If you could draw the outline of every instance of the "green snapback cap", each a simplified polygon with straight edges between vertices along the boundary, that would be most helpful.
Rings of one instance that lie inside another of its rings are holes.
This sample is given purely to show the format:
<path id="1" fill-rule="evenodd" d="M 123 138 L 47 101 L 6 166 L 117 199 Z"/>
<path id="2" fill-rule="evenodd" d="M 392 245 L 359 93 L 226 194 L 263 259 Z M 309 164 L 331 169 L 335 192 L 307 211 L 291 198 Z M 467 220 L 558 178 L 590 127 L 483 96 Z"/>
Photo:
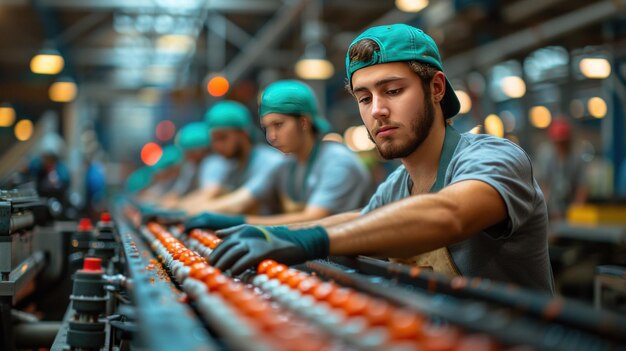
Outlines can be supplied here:
<path id="1" fill-rule="evenodd" d="M 433 39 L 420 29 L 404 24 L 394 24 L 390 25 L 372 27 L 366 30 L 353 40 L 348 49 L 346 56 L 346 68 L 348 83 L 352 86 L 351 80 L 353 73 L 360 69 L 378 64 L 395 62 L 410 61 L 416 61 L 430 65 L 443 72 L 443 67 L 437 46 Z M 351 61 L 349 52 L 352 46 L 364 39 L 369 39 L 377 43 L 379 50 L 374 53 L 370 61 Z M 441 102 L 442 109 L 445 118 L 449 118 L 455 116 L 460 111 L 460 103 L 448 79 L 446 77 L 446 92 Z"/>
<path id="2" fill-rule="evenodd" d="M 300 81 L 294 80 L 281 80 L 268 85 L 264 90 L 261 97 L 259 107 L 259 115 L 261 119 L 268 114 L 272 113 L 289 114 L 306 115 L 310 117 L 312 123 L 321 134 L 329 133 L 332 128 L 327 119 L 320 115 L 318 107 L 318 102 L 314 92 L 308 85 Z"/>
<path id="3" fill-rule="evenodd" d="M 203 122 L 193 122 L 186 125 L 180 129 L 176 138 L 176 143 L 179 147 L 185 151 L 208 147 L 210 144 L 210 135 L 207 128 L 206 124 Z"/>

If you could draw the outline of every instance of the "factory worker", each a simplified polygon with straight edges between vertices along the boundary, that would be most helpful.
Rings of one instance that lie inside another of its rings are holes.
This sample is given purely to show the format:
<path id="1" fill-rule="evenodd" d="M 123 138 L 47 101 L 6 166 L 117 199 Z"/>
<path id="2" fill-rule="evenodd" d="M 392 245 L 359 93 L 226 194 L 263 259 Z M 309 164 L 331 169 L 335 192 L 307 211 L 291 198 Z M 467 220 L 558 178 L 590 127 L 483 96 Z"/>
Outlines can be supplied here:
<path id="1" fill-rule="evenodd" d="M 319 114 L 317 98 L 311 88 L 303 82 L 292 80 L 283 80 L 271 84 L 263 91 L 260 102 L 259 111 L 262 126 L 265 131 L 268 142 L 283 153 L 290 157 L 282 164 L 265 188 L 269 192 L 278 192 L 284 214 L 269 216 L 233 216 L 228 218 L 217 213 L 205 213 L 187 222 L 187 230 L 198 228 L 220 229 L 227 225 L 247 223 L 273 225 L 315 220 L 339 213 L 359 209 L 366 205 L 370 194 L 371 184 L 370 175 L 358 157 L 343 144 L 330 141 L 322 141 L 323 134 L 329 131 L 330 124 Z M 251 196 L 240 200 L 253 203 L 257 200 Z"/>
<path id="2" fill-rule="evenodd" d="M 204 188 L 212 188 L 212 192 L 220 195 L 208 200 L 198 201 L 192 204 L 188 204 L 183 207 L 190 214 L 196 214 L 205 211 L 213 211 L 236 214 L 247 213 L 270 213 L 278 211 L 278 205 L 276 197 L 267 193 L 265 189 L 276 169 L 284 160 L 284 155 L 267 145 L 255 143 L 257 131 L 252 120 L 251 114 L 245 106 L 238 102 L 225 100 L 217 103 L 208 110 L 205 116 L 205 121 L 211 137 L 211 150 L 228 161 L 223 167 L 214 167 L 204 172 L 200 182 Z M 257 207 L 252 203 L 240 201 L 251 197 L 260 200 Z"/>
<path id="3" fill-rule="evenodd" d="M 545 200 L 535 179 L 529 157 L 519 146 L 501 138 L 457 132 L 448 121 L 458 113 L 460 104 L 443 70 L 436 43 L 421 30 L 404 24 L 371 27 L 357 37 L 349 47 L 346 57 L 347 87 L 357 103 L 362 120 L 381 155 L 387 159 L 399 159 L 403 164 L 382 183 L 363 211 L 340 214 L 310 224 L 304 228 L 278 226 L 268 227 L 245 225 L 227 233 L 224 240 L 211 254 L 210 263 L 223 270 L 239 273 L 268 257 L 287 264 L 294 264 L 331 255 L 372 255 L 415 266 L 429 266 L 444 274 L 482 277 L 516 284 L 554 294 L 554 285 L 548 252 L 547 235 L 548 222 Z"/>
<path id="4" fill-rule="evenodd" d="M 160 158 L 151 168 L 153 172 L 151 185 L 137 196 L 139 200 L 145 202 L 151 202 L 157 205 L 161 202 L 162 198 L 172 189 L 180 172 L 181 165 L 184 157 L 183 152 L 178 146 L 173 145 L 169 145 L 164 147 Z"/>
<path id="5" fill-rule="evenodd" d="M 181 167 L 180 173 L 175 182 L 170 192 L 166 195 L 161 203 L 165 207 L 176 208 L 189 203 L 193 203 L 194 199 L 198 199 L 198 201 L 207 200 L 217 195 L 217 192 L 207 192 L 205 188 L 200 188 L 200 179 L 203 175 L 205 179 L 209 176 L 201 174 L 209 169 L 213 169 L 215 174 L 223 174 L 223 170 L 228 167 L 228 163 L 224 158 L 210 153 L 210 135 L 204 122 L 193 122 L 182 127 L 175 138 L 175 143 L 184 151 L 184 161 Z"/>

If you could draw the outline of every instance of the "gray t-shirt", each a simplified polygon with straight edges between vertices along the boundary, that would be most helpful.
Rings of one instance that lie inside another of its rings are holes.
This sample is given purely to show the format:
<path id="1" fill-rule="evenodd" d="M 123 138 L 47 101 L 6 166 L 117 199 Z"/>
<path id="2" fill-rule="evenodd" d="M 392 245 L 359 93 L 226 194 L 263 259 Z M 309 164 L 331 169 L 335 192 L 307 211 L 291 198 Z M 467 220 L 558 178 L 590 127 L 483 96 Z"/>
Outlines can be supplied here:
<path id="1" fill-rule="evenodd" d="M 304 164 L 299 162 L 293 157 L 289 157 L 287 161 L 282 164 L 273 181 L 281 196 L 287 197 L 290 201 L 308 206 L 313 206 L 323 208 L 334 214 L 360 209 L 367 203 L 372 189 L 370 174 L 356 155 L 343 144 L 330 141 L 320 141 L 318 145 L 312 160 Z"/>
<path id="2" fill-rule="evenodd" d="M 211 185 L 217 185 L 221 187 L 225 193 L 230 193 L 242 187 L 250 191 L 255 199 L 259 202 L 260 206 L 257 210 L 258 214 L 266 215 L 278 213 L 280 209 L 280 205 L 277 196 L 268 189 L 270 189 L 277 170 L 286 159 L 284 155 L 270 146 L 260 144 L 256 144 L 252 149 L 247 165 L 243 168 L 236 162 L 232 160 L 228 160 L 218 155 L 212 155 L 204 159 L 201 166 L 201 176 L 200 181 L 201 187 L 205 188 Z"/>
<path id="3" fill-rule="evenodd" d="M 529 157 L 520 147 L 507 140 L 486 135 L 478 135 L 463 133 L 446 171 L 443 187 L 465 180 L 479 180 L 491 185 L 502 197 L 507 207 L 508 217 L 506 222 L 475 235 L 469 239 L 453 244 L 448 247 L 455 263 L 462 275 L 481 277 L 512 283 L 538 290 L 554 293 L 553 277 L 548 252 L 547 236 L 548 222 L 546 206 L 543 195 L 533 176 L 533 170 Z M 410 196 L 411 180 L 404 166 L 400 166 L 378 188 L 367 207 L 361 213 L 366 213 L 384 205 Z"/>
<path id="4" fill-rule="evenodd" d="M 227 174 L 232 167 L 236 167 L 235 162 L 228 160 L 217 154 L 212 154 L 205 157 L 201 162 L 199 168 L 199 187 L 202 189 L 215 185 L 220 186 L 224 181 L 227 176 Z"/>
<path id="5" fill-rule="evenodd" d="M 197 187 L 198 165 L 190 161 L 186 161 L 182 164 L 180 172 L 171 190 L 173 192 L 178 196 L 182 196 L 187 194 L 191 191 L 195 190 Z"/>

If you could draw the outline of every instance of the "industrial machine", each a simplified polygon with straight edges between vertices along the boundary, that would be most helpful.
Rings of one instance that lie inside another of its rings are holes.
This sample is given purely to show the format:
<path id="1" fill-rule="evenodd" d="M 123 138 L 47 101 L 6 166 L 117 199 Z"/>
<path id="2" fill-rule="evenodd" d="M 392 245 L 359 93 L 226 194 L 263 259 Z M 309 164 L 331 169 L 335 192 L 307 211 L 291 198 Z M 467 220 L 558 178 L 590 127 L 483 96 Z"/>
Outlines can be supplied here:
<path id="1" fill-rule="evenodd" d="M 29 217 L 26 198 L 4 196 L 2 204 L 3 229 L 0 254 L 2 309 L 2 350 L 30 349 L 42 347 L 57 351 L 74 350 L 507 350 L 626 350 L 626 318 L 620 314 L 595 309 L 584 304 L 482 279 L 461 277 L 452 279 L 427 271 L 366 257 L 332 257 L 292 267 L 268 260 L 236 277 L 209 265 L 208 259 L 220 240 L 214 233 L 200 230 L 184 233 L 175 216 L 144 209 L 125 199 L 118 199 L 110 214 L 104 214 L 94 226 L 87 220 L 62 226 L 56 222 L 33 226 L 36 216 Z M 39 289 L 63 290 L 60 283 L 53 289 L 46 283 L 54 278 L 60 281 L 71 276 L 72 282 L 64 292 L 66 298 L 54 300 L 65 311 L 57 323 L 20 319 L 20 302 L 38 294 Z"/>

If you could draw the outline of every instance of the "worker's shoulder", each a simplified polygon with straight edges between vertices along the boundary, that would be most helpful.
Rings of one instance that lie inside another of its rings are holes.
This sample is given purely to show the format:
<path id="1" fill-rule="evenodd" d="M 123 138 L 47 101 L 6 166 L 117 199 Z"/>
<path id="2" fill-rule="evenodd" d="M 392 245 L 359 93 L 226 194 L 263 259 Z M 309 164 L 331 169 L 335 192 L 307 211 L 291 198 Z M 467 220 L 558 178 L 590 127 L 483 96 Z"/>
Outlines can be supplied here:
<path id="1" fill-rule="evenodd" d="M 505 138 L 496 137 L 491 135 L 484 134 L 462 133 L 459 143 L 455 152 L 455 156 L 466 156 L 469 154 L 480 154 L 494 156 L 505 156 L 507 155 L 514 158 L 519 158 L 528 159 L 529 157 L 523 148 L 517 144 Z"/>

